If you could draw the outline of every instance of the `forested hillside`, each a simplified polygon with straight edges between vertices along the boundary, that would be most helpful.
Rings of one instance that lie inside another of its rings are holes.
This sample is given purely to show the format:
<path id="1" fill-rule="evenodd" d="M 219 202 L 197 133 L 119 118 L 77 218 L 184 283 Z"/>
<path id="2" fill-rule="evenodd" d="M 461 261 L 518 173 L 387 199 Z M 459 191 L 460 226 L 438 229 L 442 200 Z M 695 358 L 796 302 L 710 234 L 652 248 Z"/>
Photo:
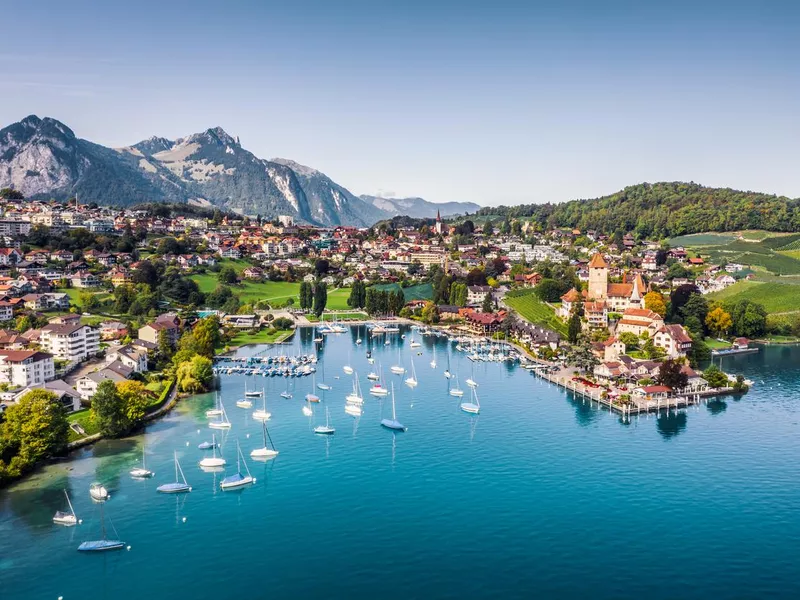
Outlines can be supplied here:
<path id="1" fill-rule="evenodd" d="M 510 217 L 531 217 L 544 228 L 565 227 L 596 230 L 610 234 L 616 231 L 634 232 L 640 236 L 661 238 L 708 231 L 734 231 L 748 229 L 760 229 L 772 231 L 800 231 L 800 200 L 754 192 L 705 187 L 694 183 L 666 182 L 651 184 L 646 183 L 628 187 L 615 194 L 595 199 L 576 200 L 558 204 L 536 204 L 507 207 L 487 207 L 478 211 L 477 215 L 498 215 Z"/>

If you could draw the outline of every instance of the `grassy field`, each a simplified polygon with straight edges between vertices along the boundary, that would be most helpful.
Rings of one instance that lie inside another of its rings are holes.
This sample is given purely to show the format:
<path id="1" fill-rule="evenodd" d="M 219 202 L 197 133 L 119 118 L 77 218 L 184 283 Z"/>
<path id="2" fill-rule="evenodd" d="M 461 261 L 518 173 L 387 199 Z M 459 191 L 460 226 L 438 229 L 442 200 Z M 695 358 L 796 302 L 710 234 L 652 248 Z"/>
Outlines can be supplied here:
<path id="1" fill-rule="evenodd" d="M 800 291 L 795 285 L 782 283 L 750 281 L 740 281 L 724 290 L 707 295 L 710 299 L 727 301 L 732 300 L 747 299 L 762 304 L 769 313 L 788 313 L 800 311 Z"/>
<path id="2" fill-rule="evenodd" d="M 70 424 L 75 423 L 81 426 L 85 431 L 87 435 L 92 435 L 99 432 L 97 427 L 91 417 L 91 413 L 89 409 L 84 409 L 68 415 L 67 419 Z M 80 436 L 71 429 L 69 431 L 69 440 L 70 442 L 82 439 L 82 436 Z"/>
<path id="3" fill-rule="evenodd" d="M 325 321 L 331 321 L 335 319 L 341 321 L 355 321 L 368 320 L 370 316 L 363 312 L 336 312 L 328 313 L 324 313 Z M 313 314 L 309 314 L 305 316 L 310 322 L 314 323 L 321 321 Z"/>
<path id="4" fill-rule="evenodd" d="M 351 288 L 339 288 L 335 289 L 328 289 L 326 308 L 329 310 L 347 310 L 348 308 L 347 301 L 351 292 Z"/>
<path id="5" fill-rule="evenodd" d="M 267 329 L 263 329 L 257 333 L 252 335 L 245 331 L 243 331 L 234 336 L 230 342 L 230 346 L 240 346 L 248 344 L 252 344 L 275 343 L 283 341 L 293 335 L 294 330 L 282 331 L 276 331 L 272 332 Z"/>
<path id="6" fill-rule="evenodd" d="M 800 275 L 800 234 L 773 233 L 755 230 L 728 234 L 709 233 L 681 236 L 668 241 L 673 246 L 684 246 L 699 253 L 708 263 L 717 264 L 738 263 L 750 266 L 765 273 L 780 275 Z M 762 279 L 761 273 L 756 275 L 757 279 Z"/>
<path id="7" fill-rule="evenodd" d="M 703 246 L 711 246 L 728 244 L 737 238 L 731 234 L 709 233 L 700 233 L 681 236 L 676 237 L 668 240 L 669 245 L 674 248 L 680 246 L 688 247 Z"/>
<path id="8" fill-rule="evenodd" d="M 556 316 L 554 311 L 551 307 L 544 303 L 530 289 L 530 293 L 524 295 L 512 297 L 507 297 L 503 300 L 507 305 L 515 310 L 520 316 L 533 323 L 546 327 L 555 331 L 562 335 L 566 336 L 566 325 Z"/>

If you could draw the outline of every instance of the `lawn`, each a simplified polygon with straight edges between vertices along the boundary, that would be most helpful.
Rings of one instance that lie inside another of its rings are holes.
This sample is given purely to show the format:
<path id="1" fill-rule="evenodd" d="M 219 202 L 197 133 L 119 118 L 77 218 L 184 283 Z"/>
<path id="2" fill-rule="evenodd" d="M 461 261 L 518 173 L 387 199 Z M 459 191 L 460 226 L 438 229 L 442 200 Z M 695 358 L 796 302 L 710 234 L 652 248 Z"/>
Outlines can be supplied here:
<path id="1" fill-rule="evenodd" d="M 566 335 L 566 325 L 555 314 L 554 309 L 543 302 L 537 297 L 532 289 L 527 294 L 516 296 L 506 296 L 504 299 L 505 304 L 516 311 L 521 317 L 533 323 L 553 330 L 564 336 Z"/>
<path id="2" fill-rule="evenodd" d="M 283 341 L 293 335 L 294 330 L 282 331 L 272 331 L 268 329 L 263 329 L 252 335 L 247 331 L 242 331 L 232 338 L 229 344 L 232 346 L 240 346 L 250 344 L 277 343 Z"/>
<path id="3" fill-rule="evenodd" d="M 711 246 L 728 244 L 736 239 L 734 235 L 729 234 L 709 233 L 699 233 L 675 237 L 668 240 L 669 246 L 674 247 Z"/>
<path id="4" fill-rule="evenodd" d="M 785 283 L 749 281 L 740 281 L 724 290 L 707 295 L 711 299 L 726 301 L 733 301 L 741 299 L 747 299 L 762 304 L 769 313 L 787 313 L 800 311 L 800 292 L 796 285 Z"/>
<path id="5" fill-rule="evenodd" d="M 84 429 L 87 435 L 92 435 L 99 432 L 99 431 L 91 417 L 91 413 L 90 409 L 84 409 L 70 414 L 67 418 L 70 424 L 76 423 Z M 71 429 L 69 431 L 69 441 L 72 442 L 83 438 Z"/>
<path id="6" fill-rule="evenodd" d="M 369 319 L 369 315 L 363 312 L 337 312 L 327 313 L 327 311 L 324 315 L 326 321 L 338 320 L 341 321 L 360 321 Z M 310 322 L 314 323 L 321 321 L 313 314 L 309 314 L 305 316 Z"/>
<path id="7" fill-rule="evenodd" d="M 109 292 L 105 290 L 92 292 L 91 290 L 78 288 L 58 288 L 55 292 L 62 293 L 66 293 L 68 296 L 71 303 L 81 307 L 80 298 L 80 293 L 89 292 L 98 297 L 98 300 L 102 301 L 112 296 Z"/>
<path id="8" fill-rule="evenodd" d="M 712 349 L 726 349 L 731 347 L 731 344 L 728 342 L 723 342 L 711 337 L 707 337 L 704 341 L 707 346 Z"/>
<path id="9" fill-rule="evenodd" d="M 762 269 L 771 273 L 781 275 L 800 275 L 800 234 L 778 234 L 760 231 L 746 231 L 740 233 L 743 239 L 739 239 L 733 234 L 722 234 L 710 233 L 681 236 L 669 241 L 672 246 L 682 245 L 697 251 L 709 263 L 719 264 L 738 263 Z"/>

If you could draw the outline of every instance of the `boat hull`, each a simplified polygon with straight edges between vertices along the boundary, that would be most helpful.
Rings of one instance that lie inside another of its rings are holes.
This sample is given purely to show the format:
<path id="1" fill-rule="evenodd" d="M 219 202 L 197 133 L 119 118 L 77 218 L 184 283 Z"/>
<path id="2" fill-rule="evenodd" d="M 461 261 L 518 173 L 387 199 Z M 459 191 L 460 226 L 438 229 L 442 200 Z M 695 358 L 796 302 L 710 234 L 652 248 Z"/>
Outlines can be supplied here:
<path id="1" fill-rule="evenodd" d="M 169 483 L 157 487 L 157 492 L 166 494 L 185 493 L 191 492 L 192 487 L 187 484 L 179 483 Z"/>
<path id="2" fill-rule="evenodd" d="M 406 427 L 402 425 L 402 424 L 395 420 L 389 419 L 383 419 L 380 423 L 382 427 L 393 430 L 400 431 L 405 431 Z"/>
<path id="3" fill-rule="evenodd" d="M 223 480 L 220 484 L 220 488 L 223 490 L 229 490 L 243 487 L 255 483 L 255 479 L 249 476 L 232 476 L 231 478 L 227 478 Z"/>
<path id="4" fill-rule="evenodd" d="M 266 448 L 258 448 L 251 451 L 250 456 L 254 458 L 271 458 L 276 456 L 280 453 L 278 451 Z"/>
<path id="5" fill-rule="evenodd" d="M 205 458 L 199 461 L 199 466 L 204 467 L 208 467 L 212 468 L 225 466 L 226 462 L 225 458 L 213 457 L 208 457 L 210 458 Z"/>
<path id="6" fill-rule="evenodd" d="M 478 405 L 471 403 L 462 403 L 459 408 L 464 412 L 472 414 L 477 414 L 480 412 L 480 408 Z"/>
<path id="7" fill-rule="evenodd" d="M 131 477 L 136 478 L 146 478 L 153 477 L 154 473 L 146 469 L 141 468 L 137 468 L 130 471 Z"/>
<path id="8" fill-rule="evenodd" d="M 117 540 L 98 540 L 96 541 L 87 541 L 80 544 L 77 551 L 86 552 L 98 552 L 118 550 L 123 549 L 125 545 L 124 542 Z"/>
<path id="9" fill-rule="evenodd" d="M 266 411 L 261 410 L 257 410 L 252 413 L 252 418 L 256 420 L 263 421 L 268 421 L 271 417 L 271 413 Z"/>
<path id="10" fill-rule="evenodd" d="M 213 422 L 208 424 L 209 428 L 216 429 L 230 429 L 232 425 L 228 422 Z"/>
<path id="11" fill-rule="evenodd" d="M 335 433 L 335 429 L 331 427 L 325 426 L 317 426 L 319 427 L 315 427 L 314 432 L 315 434 L 324 435 L 332 435 Z"/>

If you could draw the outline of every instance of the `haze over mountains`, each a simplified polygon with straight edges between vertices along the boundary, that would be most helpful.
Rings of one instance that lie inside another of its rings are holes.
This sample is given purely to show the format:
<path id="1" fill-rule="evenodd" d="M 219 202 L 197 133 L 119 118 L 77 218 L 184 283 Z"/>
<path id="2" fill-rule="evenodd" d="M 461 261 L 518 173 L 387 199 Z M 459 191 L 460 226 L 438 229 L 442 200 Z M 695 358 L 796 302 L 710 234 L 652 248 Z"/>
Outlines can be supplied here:
<path id="1" fill-rule="evenodd" d="M 371 196 L 357 196 L 319 171 L 287 159 L 262 160 L 242 147 L 239 140 L 218 127 L 175 140 L 155 136 L 128 147 L 110 148 L 76 137 L 72 130 L 58 120 L 32 115 L 0 130 L 0 187 L 12 186 L 31 198 L 51 198 L 63 199 L 77 195 L 82 202 L 124 206 L 150 201 L 193 202 L 212 205 L 245 214 L 272 217 L 283 214 L 311 224 L 368 226 L 380 220 L 401 214 L 417 217 L 435 217 L 438 209 L 443 216 L 474 211 L 480 207 L 473 203 L 431 203 L 420 198 L 388 199 Z"/>

